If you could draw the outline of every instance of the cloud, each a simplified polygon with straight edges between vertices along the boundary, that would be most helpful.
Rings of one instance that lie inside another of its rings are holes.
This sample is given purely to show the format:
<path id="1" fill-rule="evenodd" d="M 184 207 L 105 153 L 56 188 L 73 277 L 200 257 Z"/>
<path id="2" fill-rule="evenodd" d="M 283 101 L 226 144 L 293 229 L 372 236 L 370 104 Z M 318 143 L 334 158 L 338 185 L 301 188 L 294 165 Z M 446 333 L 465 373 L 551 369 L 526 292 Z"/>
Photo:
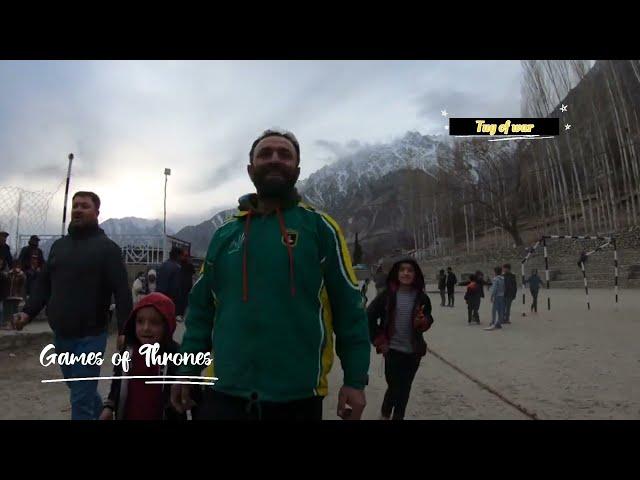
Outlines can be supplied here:
<path id="1" fill-rule="evenodd" d="M 190 184 L 190 190 L 195 193 L 199 193 L 211 189 L 218 188 L 219 186 L 235 179 L 247 177 L 246 165 L 248 164 L 247 157 L 236 155 L 232 159 L 221 164 L 213 165 L 211 169 L 207 171 L 200 177 L 195 177 Z"/>
<path id="2" fill-rule="evenodd" d="M 27 168 L 24 173 L 26 177 L 31 178 L 47 178 L 51 177 L 58 178 L 63 178 L 66 173 L 65 169 L 60 165 L 44 165 L 40 166 L 31 168 Z"/>
<path id="3" fill-rule="evenodd" d="M 495 62 L 485 61 L 453 64 L 452 71 L 442 70 L 437 78 L 444 80 L 448 85 L 440 87 L 433 86 L 416 97 L 415 101 L 418 116 L 435 120 L 440 116 L 441 123 L 445 124 L 446 120 L 441 115 L 441 110 L 446 109 L 449 115 L 455 117 L 473 117 L 477 116 L 500 117 L 519 115 L 520 101 L 520 67 L 512 62 Z"/>
<path id="4" fill-rule="evenodd" d="M 302 153 L 301 178 L 305 178 L 329 162 L 369 144 L 390 141 L 410 130 L 426 133 L 443 122 L 439 111 L 445 107 L 454 115 L 507 115 L 519 107 L 519 62 L 463 61 L 36 61 L 0 62 L 0 160 L 3 164 L 0 184 L 53 192 L 66 175 L 68 153 L 74 152 L 72 189 L 98 189 L 105 198 L 104 216 L 162 216 L 164 168 L 170 167 L 168 218 L 208 218 L 217 205 L 234 205 L 239 193 L 253 188 L 246 173 L 247 155 L 252 141 L 266 128 L 279 125 L 294 132 L 300 141 Z M 58 216 L 61 200 L 56 198 L 49 215 Z"/>
<path id="5" fill-rule="evenodd" d="M 314 144 L 319 147 L 329 151 L 335 160 L 336 159 L 355 153 L 365 147 L 365 144 L 356 139 L 349 140 L 345 142 L 338 142 L 321 139 L 315 141 Z"/>

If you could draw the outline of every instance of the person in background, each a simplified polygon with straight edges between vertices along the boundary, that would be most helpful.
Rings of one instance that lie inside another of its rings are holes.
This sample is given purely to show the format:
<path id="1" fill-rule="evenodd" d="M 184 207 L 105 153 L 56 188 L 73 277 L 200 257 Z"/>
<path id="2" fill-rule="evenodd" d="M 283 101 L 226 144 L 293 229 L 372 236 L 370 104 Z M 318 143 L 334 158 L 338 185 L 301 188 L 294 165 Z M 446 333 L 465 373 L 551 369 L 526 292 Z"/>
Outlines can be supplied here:
<path id="1" fill-rule="evenodd" d="M 379 265 L 374 275 L 374 281 L 376 290 L 376 294 L 379 294 L 386 286 L 387 275 L 384 273 L 382 265 Z"/>
<path id="2" fill-rule="evenodd" d="M 457 278 L 453 272 L 451 267 L 447 267 L 446 285 L 448 297 L 448 306 L 454 308 L 454 297 L 455 287 L 457 283 Z"/>
<path id="3" fill-rule="evenodd" d="M 476 282 L 480 288 L 480 298 L 484 298 L 484 286 L 487 285 L 487 284 L 484 277 L 484 272 L 478 270 L 475 272 Z"/>
<path id="4" fill-rule="evenodd" d="M 183 253 L 181 249 L 175 246 L 170 249 L 169 259 L 162 264 L 158 270 L 156 291 L 167 296 L 177 305 L 180 294 L 180 271 L 181 267 L 179 261 Z"/>
<path id="5" fill-rule="evenodd" d="M 477 282 L 477 278 L 475 274 L 471 274 L 470 277 L 470 281 L 467 286 L 464 298 L 467 303 L 468 309 L 468 322 L 469 326 L 473 322 L 480 324 L 479 314 L 479 310 L 481 299 L 481 287 Z"/>
<path id="6" fill-rule="evenodd" d="M 5 266 L 4 268 L 10 268 L 13 264 L 13 259 L 9 245 L 7 243 L 7 238 L 9 237 L 9 233 L 5 231 L 0 231 L 0 257 L 3 261 Z"/>
<path id="7" fill-rule="evenodd" d="M 537 269 L 534 269 L 530 277 L 525 281 L 525 285 L 528 284 L 530 291 L 533 301 L 532 299 L 531 311 L 537 313 L 537 300 L 539 292 L 540 286 L 542 285 L 542 281 L 538 274 Z"/>
<path id="8" fill-rule="evenodd" d="M 503 274 L 505 287 L 504 302 L 504 314 L 502 324 L 510 324 L 510 314 L 511 306 L 513 301 L 516 297 L 517 293 L 517 281 L 515 275 L 511 271 L 511 265 L 507 263 L 503 265 Z"/>
<path id="9" fill-rule="evenodd" d="M 179 277 L 179 292 L 178 301 L 176 304 L 176 315 L 177 321 L 182 322 L 187 308 L 189 294 L 193 285 L 193 279 L 195 272 L 195 268 L 191 262 L 189 253 L 184 249 L 179 257 L 180 266 Z"/>
<path id="10" fill-rule="evenodd" d="M 4 311 L 4 301 L 7 297 L 9 293 L 9 281 L 8 270 L 7 272 L 4 258 L 0 257 L 0 329 L 11 329 L 10 324 L 5 320 Z"/>
<path id="11" fill-rule="evenodd" d="M 586 251 L 587 250 L 582 250 L 580 254 L 580 256 L 577 263 L 579 269 L 582 270 L 582 267 L 583 263 L 586 267 L 586 263 L 588 259 L 588 255 Z"/>
<path id="12" fill-rule="evenodd" d="M 367 299 L 367 293 L 370 281 L 372 280 L 368 277 L 363 282 L 362 288 L 361 289 L 361 293 L 363 296 L 363 298 L 366 305 Z"/>
<path id="13" fill-rule="evenodd" d="M 504 279 L 502 275 L 502 268 L 498 266 L 494 268 L 495 276 L 492 282 L 490 293 L 490 296 L 492 304 L 492 318 L 491 323 L 488 328 L 483 329 L 488 331 L 503 328 L 501 326 L 504 313 L 504 294 L 505 290 Z"/>
<path id="14" fill-rule="evenodd" d="M 79 191 L 72 198 L 71 220 L 67 234 L 53 243 L 46 262 L 33 291 L 22 311 L 14 316 L 14 328 L 20 330 L 40 313 L 45 306 L 49 324 L 53 332 L 55 349 L 58 354 L 79 355 L 104 354 L 107 344 L 111 297 L 115 298 L 118 329 L 120 333 L 132 309 L 131 291 L 120 247 L 108 237 L 99 226 L 98 217 L 101 204 L 100 199 L 94 192 Z M 96 420 L 102 411 L 102 400 L 97 390 L 98 380 L 68 381 L 72 420 Z M 64 379 L 94 377 L 100 377 L 100 366 L 78 363 L 60 365 Z M 118 347 L 124 342 L 124 335 L 118 335 Z"/>
<path id="15" fill-rule="evenodd" d="M 38 256 L 34 254 L 30 259 L 29 268 L 25 271 L 26 277 L 26 297 L 28 298 L 31 294 L 40 273 L 42 265 Z"/>
<path id="16" fill-rule="evenodd" d="M 438 288 L 440 293 L 441 299 L 441 306 L 445 306 L 445 302 L 446 282 L 447 277 L 443 268 L 439 271 L 438 280 Z"/>
<path id="17" fill-rule="evenodd" d="M 157 277 L 156 272 L 154 269 L 150 269 L 147 273 L 147 277 L 145 293 L 146 294 L 154 293 L 156 291 L 157 287 Z"/>
<path id="18" fill-rule="evenodd" d="M 21 302 L 24 300 L 26 288 L 26 274 L 22 271 L 19 259 L 14 261 L 12 268 L 8 273 L 8 280 L 9 286 L 8 293 L 4 301 L 4 308 L 5 323 L 10 322 L 13 315 L 17 313 Z"/>
<path id="19" fill-rule="evenodd" d="M 37 235 L 32 235 L 29 240 L 28 245 L 22 248 L 19 255 L 19 259 L 21 266 L 22 270 L 26 272 L 30 269 L 31 263 L 31 257 L 36 256 L 38 260 L 38 268 L 42 267 L 44 263 L 44 256 L 42 251 L 39 247 L 39 243 L 40 239 Z"/>
<path id="20" fill-rule="evenodd" d="M 145 275 L 144 271 L 140 271 L 137 276 L 133 283 L 132 288 L 132 299 L 134 306 L 138 303 L 145 294 Z"/>

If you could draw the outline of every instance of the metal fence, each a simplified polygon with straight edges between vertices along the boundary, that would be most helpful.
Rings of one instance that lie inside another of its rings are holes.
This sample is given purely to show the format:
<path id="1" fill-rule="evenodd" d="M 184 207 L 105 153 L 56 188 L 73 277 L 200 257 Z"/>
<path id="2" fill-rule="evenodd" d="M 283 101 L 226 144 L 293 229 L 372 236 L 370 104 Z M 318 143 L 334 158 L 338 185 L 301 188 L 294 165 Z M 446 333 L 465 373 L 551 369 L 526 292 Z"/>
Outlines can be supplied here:
<path id="1" fill-rule="evenodd" d="M 172 236 L 154 235 L 110 235 L 109 238 L 115 242 L 121 249 L 123 261 L 128 265 L 159 265 L 169 258 L 169 252 L 173 246 L 186 250 L 190 253 L 191 247 L 191 243 L 181 239 Z M 54 241 L 61 237 L 58 235 L 54 235 L 38 234 L 40 241 L 40 246 L 46 258 Z M 17 255 L 21 248 L 27 245 L 31 234 L 21 234 L 19 237 Z"/>

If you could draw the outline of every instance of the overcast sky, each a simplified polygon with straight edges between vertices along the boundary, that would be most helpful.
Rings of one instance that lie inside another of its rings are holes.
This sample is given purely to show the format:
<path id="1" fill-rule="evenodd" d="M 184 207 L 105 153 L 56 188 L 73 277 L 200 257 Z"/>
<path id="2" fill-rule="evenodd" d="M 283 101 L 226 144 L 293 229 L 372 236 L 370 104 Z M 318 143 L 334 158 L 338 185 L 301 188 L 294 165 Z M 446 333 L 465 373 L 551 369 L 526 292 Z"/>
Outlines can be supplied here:
<path id="1" fill-rule="evenodd" d="M 440 110 L 445 109 L 454 116 L 516 117 L 520 112 L 520 65 L 518 61 L 23 61 L 0 61 L 0 186 L 20 186 L 29 190 L 55 191 L 65 179 L 68 152 L 75 153 L 71 190 L 93 190 L 102 197 L 101 219 L 129 216 L 162 219 L 163 205 L 164 167 L 173 169 L 168 184 L 168 224 L 175 229 L 202 221 L 221 209 L 234 206 L 238 195 L 254 190 L 246 173 L 249 146 L 262 130 L 276 126 L 294 131 L 302 146 L 301 179 L 332 161 L 349 145 L 390 141 L 411 130 L 426 134 L 447 134 Z M 49 209 L 48 222 L 50 234 L 59 230 L 64 188 L 60 188 Z"/>

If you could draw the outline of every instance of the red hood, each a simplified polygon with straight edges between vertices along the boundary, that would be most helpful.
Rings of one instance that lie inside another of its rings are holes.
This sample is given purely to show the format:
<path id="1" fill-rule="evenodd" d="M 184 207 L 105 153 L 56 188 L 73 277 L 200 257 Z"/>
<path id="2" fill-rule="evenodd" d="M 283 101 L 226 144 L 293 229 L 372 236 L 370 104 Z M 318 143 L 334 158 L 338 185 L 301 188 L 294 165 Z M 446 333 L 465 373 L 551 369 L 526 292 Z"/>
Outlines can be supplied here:
<path id="1" fill-rule="evenodd" d="M 135 340 L 135 320 L 138 310 L 145 307 L 152 306 L 160 313 L 165 320 L 168 330 L 169 338 L 172 338 L 176 328 L 176 319 L 174 302 L 170 298 L 159 292 L 154 292 L 143 297 L 134 307 L 123 329 L 128 341 Z"/>

